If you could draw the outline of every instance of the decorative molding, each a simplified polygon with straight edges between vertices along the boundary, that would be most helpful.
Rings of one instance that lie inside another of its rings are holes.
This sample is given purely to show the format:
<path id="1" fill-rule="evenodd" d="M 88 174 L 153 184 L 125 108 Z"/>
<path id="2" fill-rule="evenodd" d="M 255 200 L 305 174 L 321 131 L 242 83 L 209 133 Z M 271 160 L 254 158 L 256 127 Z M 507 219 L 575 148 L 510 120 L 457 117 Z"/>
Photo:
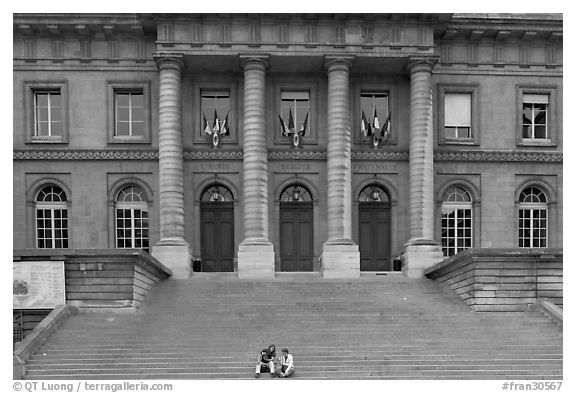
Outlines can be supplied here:
<path id="1" fill-rule="evenodd" d="M 434 155 L 434 161 L 484 161 L 507 162 L 563 162 L 563 153 L 551 152 L 521 152 L 499 151 L 460 151 L 458 152 L 436 152 Z"/>
<path id="2" fill-rule="evenodd" d="M 292 150 L 287 151 L 272 151 L 268 152 L 268 159 L 271 160 L 327 160 L 327 155 L 326 151 L 314 151 Z"/>
<path id="3" fill-rule="evenodd" d="M 32 149 L 28 150 L 13 150 L 13 160 L 158 160 L 159 156 L 158 151 L 152 150 L 62 150 L 43 150 Z M 563 153 L 553 152 L 521 152 L 499 151 L 436 151 L 434 155 L 434 161 L 482 161 L 505 162 L 563 162 Z M 327 160 L 327 151 L 287 150 L 285 151 L 269 151 L 267 157 L 270 160 Z M 211 151 L 185 151 L 182 157 L 186 160 L 243 160 L 243 151 Z M 393 152 L 380 151 L 352 151 L 352 160 L 373 160 L 396 161 L 408 161 L 408 151 Z"/>
<path id="4" fill-rule="evenodd" d="M 370 151 L 352 151 L 352 160 L 377 160 L 408 161 L 409 154 L 407 151 L 403 152 L 390 152 L 375 150 Z"/>
<path id="5" fill-rule="evenodd" d="M 243 160 L 243 151 L 218 151 L 212 150 L 210 151 L 190 151 L 184 152 L 184 159 L 187 160 Z"/>

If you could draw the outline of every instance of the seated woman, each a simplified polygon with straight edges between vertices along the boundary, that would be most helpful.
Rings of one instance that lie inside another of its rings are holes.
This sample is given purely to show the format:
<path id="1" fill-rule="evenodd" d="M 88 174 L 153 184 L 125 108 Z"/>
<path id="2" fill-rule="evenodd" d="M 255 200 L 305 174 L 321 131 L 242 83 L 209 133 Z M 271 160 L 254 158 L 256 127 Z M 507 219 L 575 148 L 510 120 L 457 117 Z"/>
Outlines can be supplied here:
<path id="1" fill-rule="evenodd" d="M 275 370 L 273 361 L 276 356 L 275 349 L 275 345 L 270 345 L 267 349 L 263 349 L 259 354 L 255 372 L 255 378 L 259 378 L 261 370 L 261 366 L 265 364 L 268 368 L 271 375 L 274 375 L 274 370 Z"/>
<path id="2" fill-rule="evenodd" d="M 293 374 L 294 369 L 293 358 L 292 354 L 290 354 L 288 349 L 284 348 L 283 350 L 282 348 L 282 355 L 280 359 L 281 363 L 281 367 L 277 372 L 279 376 L 279 377 L 283 378 L 284 377 L 288 377 Z"/>

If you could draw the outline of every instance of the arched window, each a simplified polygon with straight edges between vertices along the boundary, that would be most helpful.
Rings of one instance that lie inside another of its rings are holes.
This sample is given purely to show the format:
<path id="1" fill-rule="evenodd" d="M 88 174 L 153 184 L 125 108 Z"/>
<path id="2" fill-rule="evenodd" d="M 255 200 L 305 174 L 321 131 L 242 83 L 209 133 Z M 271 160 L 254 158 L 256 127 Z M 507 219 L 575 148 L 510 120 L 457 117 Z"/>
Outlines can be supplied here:
<path id="1" fill-rule="evenodd" d="M 548 209 L 547 198 L 543 191 L 536 187 L 527 187 L 520 193 L 519 202 L 519 247 L 526 248 L 542 248 L 547 247 L 548 241 Z"/>
<path id="2" fill-rule="evenodd" d="M 218 183 L 214 183 L 214 184 L 210 186 L 205 189 L 201 196 L 201 202 L 233 202 L 234 198 L 232 192 L 226 187 Z"/>
<path id="3" fill-rule="evenodd" d="M 313 200 L 312 196 L 308 189 L 302 185 L 298 183 L 293 183 L 287 187 L 283 190 L 280 196 L 280 202 L 312 202 Z"/>
<path id="4" fill-rule="evenodd" d="M 451 186 L 446 192 L 444 200 L 442 204 L 442 215 L 441 234 L 442 248 L 444 256 L 449 256 L 454 255 L 463 250 L 472 247 L 473 220 L 472 211 L 472 199 L 469 193 L 463 188 L 459 186 Z"/>
<path id="5" fill-rule="evenodd" d="M 36 214 L 36 236 L 37 248 L 68 248 L 68 233 L 67 200 L 65 192 L 59 187 L 54 185 L 50 185 L 41 189 L 36 198 L 35 208 Z"/>
<path id="6" fill-rule="evenodd" d="M 118 194 L 116 200 L 115 212 L 116 220 L 116 248 L 138 248 L 149 252 L 149 235 L 148 212 L 148 205 L 144 191 L 140 186 L 135 185 L 131 185 L 122 189 Z"/>
<path id="7" fill-rule="evenodd" d="M 365 202 L 372 203 L 377 202 L 384 203 L 391 202 L 388 193 L 379 185 L 374 183 L 367 186 L 362 189 L 359 195 L 359 202 Z"/>

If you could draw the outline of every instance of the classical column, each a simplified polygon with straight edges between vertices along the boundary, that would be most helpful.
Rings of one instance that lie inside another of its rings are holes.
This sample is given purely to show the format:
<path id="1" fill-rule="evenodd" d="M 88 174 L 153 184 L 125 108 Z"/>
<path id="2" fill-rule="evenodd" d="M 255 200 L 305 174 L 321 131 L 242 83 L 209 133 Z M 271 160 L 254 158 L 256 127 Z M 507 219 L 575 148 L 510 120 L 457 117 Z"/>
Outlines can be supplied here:
<path id="1" fill-rule="evenodd" d="M 360 277 L 360 266 L 358 246 L 351 239 L 352 229 L 351 212 L 352 206 L 351 183 L 351 144 L 349 86 L 349 73 L 352 62 L 352 57 L 339 56 L 341 57 L 327 57 L 325 65 L 328 73 L 328 100 L 327 123 L 328 140 L 327 151 L 327 194 L 328 216 L 328 238 L 323 245 L 321 259 L 323 276 L 329 278 L 349 278 Z"/>
<path id="2" fill-rule="evenodd" d="M 238 257 L 238 278 L 274 277 L 274 253 L 273 246 L 268 237 L 268 175 L 265 118 L 265 73 L 268 65 L 267 56 L 240 56 L 244 73 L 243 169 L 244 238 L 239 246 Z"/>
<path id="3" fill-rule="evenodd" d="M 173 278 L 188 278 L 190 271 L 190 248 L 184 237 L 184 187 L 183 164 L 183 144 L 181 110 L 181 71 L 184 65 L 181 54 L 155 57 L 159 71 L 159 174 L 160 234 L 160 241 L 153 247 L 152 255 L 173 271 Z"/>
<path id="4" fill-rule="evenodd" d="M 404 247 L 403 258 L 403 271 L 410 277 L 417 278 L 422 277 L 424 269 L 442 261 L 442 255 L 439 245 L 434 239 L 434 195 L 433 180 L 434 176 L 433 155 L 433 115 L 432 92 L 432 70 L 436 62 L 436 58 L 423 57 L 410 59 L 408 66 L 411 82 L 410 88 L 409 159 L 409 208 L 410 238 Z"/>

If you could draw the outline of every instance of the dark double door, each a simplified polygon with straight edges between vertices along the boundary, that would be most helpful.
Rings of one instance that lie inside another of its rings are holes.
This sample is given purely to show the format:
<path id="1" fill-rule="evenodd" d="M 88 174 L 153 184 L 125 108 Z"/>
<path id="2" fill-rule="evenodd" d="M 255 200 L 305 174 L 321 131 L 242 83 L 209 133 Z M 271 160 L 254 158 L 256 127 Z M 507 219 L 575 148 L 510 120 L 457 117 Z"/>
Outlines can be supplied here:
<path id="1" fill-rule="evenodd" d="M 374 202 L 361 202 L 359 205 L 359 238 L 360 260 L 360 271 L 393 271 L 393 266 L 391 256 L 391 234 L 390 209 L 388 203 Z"/>
<path id="2" fill-rule="evenodd" d="M 280 207 L 280 257 L 281 263 L 280 270 L 285 272 L 308 271 L 313 271 L 313 213 L 312 202 L 281 202 Z"/>
<path id="3" fill-rule="evenodd" d="M 234 211 L 233 202 L 201 202 L 201 250 L 202 272 L 234 272 Z"/>

